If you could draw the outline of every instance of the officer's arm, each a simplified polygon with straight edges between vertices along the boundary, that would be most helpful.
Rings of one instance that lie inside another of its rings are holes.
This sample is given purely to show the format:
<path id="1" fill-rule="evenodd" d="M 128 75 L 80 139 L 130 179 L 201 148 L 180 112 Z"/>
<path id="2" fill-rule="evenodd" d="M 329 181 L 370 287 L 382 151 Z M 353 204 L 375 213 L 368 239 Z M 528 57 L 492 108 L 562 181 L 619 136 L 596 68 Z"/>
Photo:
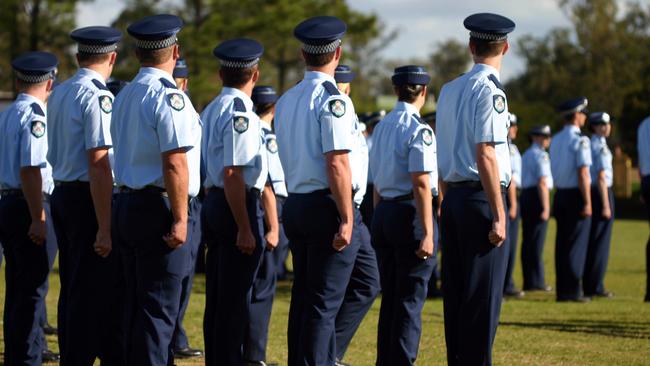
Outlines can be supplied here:
<path id="1" fill-rule="evenodd" d="M 428 172 L 415 172 L 410 173 L 416 207 L 424 232 L 423 242 L 427 241 L 431 242 L 430 248 L 425 248 L 421 246 L 418 253 L 419 257 L 431 256 L 433 253 L 433 239 L 434 235 L 433 220 L 433 215 L 432 196 Z"/>
<path id="2" fill-rule="evenodd" d="M 541 203 L 542 205 L 542 212 L 541 217 L 544 221 L 548 220 L 550 213 L 550 196 L 548 187 L 545 176 L 540 177 L 537 185 Z"/>
<path id="3" fill-rule="evenodd" d="M 43 227 L 46 219 L 45 212 L 43 208 L 42 179 L 40 167 L 32 166 L 27 166 L 20 169 L 20 173 L 21 185 L 25 199 L 27 203 L 31 218 L 32 225 L 37 224 Z M 30 231 L 30 236 L 32 240 L 38 244 L 41 244 L 45 238 L 46 232 L 42 232 L 42 238 L 34 237 L 31 228 Z"/>
<path id="4" fill-rule="evenodd" d="M 446 183 L 440 178 L 438 180 L 438 198 L 437 196 L 438 206 L 437 213 L 438 217 L 440 217 L 442 212 L 441 208 L 444 197 L 447 187 Z"/>
<path id="5" fill-rule="evenodd" d="M 477 165 L 482 186 L 486 194 L 489 205 L 494 219 L 494 224 L 505 225 L 506 218 L 504 204 L 501 195 L 500 178 L 495 149 L 495 143 L 477 143 L 476 156 Z M 505 231 L 502 238 L 498 238 L 491 240 L 494 245 L 500 246 L 505 239 Z"/>
<path id="6" fill-rule="evenodd" d="M 187 148 L 181 148 L 168 151 L 162 153 L 162 163 L 164 184 L 167 192 L 174 221 L 171 234 L 166 241 L 170 247 L 177 247 L 181 245 L 187 240 L 188 201 L 189 173 L 186 154 Z M 177 227 L 180 232 L 173 232 Z"/>
<path id="7" fill-rule="evenodd" d="M 268 231 L 265 237 L 267 244 L 267 248 L 272 250 L 278 245 L 279 223 L 277 212 L 276 199 L 275 194 L 271 185 L 267 184 L 264 188 L 262 196 L 262 204 L 264 211 L 264 218 Z"/>
<path id="8" fill-rule="evenodd" d="M 238 231 L 250 233 L 252 231 L 251 228 L 245 203 L 246 201 L 246 187 L 242 166 L 228 166 L 224 168 L 224 189 L 226 198 L 238 227 Z"/>
<path id="9" fill-rule="evenodd" d="M 87 155 L 89 170 L 88 170 L 91 194 L 92 198 L 98 225 L 98 241 L 103 240 L 100 236 L 106 238 L 110 238 L 111 222 L 111 211 L 113 182 L 111 168 L 107 148 L 98 148 L 87 151 Z M 99 255 L 107 255 L 108 253 L 104 252 Z M 102 250 L 111 250 L 107 248 Z"/>
<path id="10" fill-rule="evenodd" d="M 326 170 L 329 186 L 336 203 L 341 221 L 341 225 L 353 225 L 352 200 L 352 193 L 351 170 L 348 155 L 348 151 L 344 150 L 336 150 L 326 153 Z"/>
<path id="11" fill-rule="evenodd" d="M 609 195 L 607 183 L 605 169 L 599 171 L 598 176 L 598 186 L 599 192 L 603 206 L 602 216 L 608 219 L 611 215 L 611 209 L 609 203 L 609 199 L 608 195 Z"/>
<path id="12" fill-rule="evenodd" d="M 578 168 L 579 191 L 580 190 L 583 200 L 585 209 L 583 209 L 583 216 L 590 216 L 591 214 L 590 210 L 591 206 L 591 198 L 590 175 L 588 166 L 582 166 Z M 587 206 L 589 208 L 588 213 L 586 210 Z"/>
<path id="13" fill-rule="evenodd" d="M 507 192 L 510 205 L 509 206 L 509 217 L 511 220 L 515 218 L 517 214 L 517 188 L 516 184 L 514 180 L 511 180 L 511 182 Z"/>

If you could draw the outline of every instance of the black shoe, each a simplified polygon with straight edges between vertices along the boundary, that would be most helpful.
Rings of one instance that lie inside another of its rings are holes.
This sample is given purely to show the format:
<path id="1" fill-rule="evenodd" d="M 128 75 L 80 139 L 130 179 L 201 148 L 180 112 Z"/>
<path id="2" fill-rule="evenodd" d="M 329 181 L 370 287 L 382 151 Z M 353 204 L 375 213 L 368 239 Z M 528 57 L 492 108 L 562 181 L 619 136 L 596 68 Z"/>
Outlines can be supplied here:
<path id="1" fill-rule="evenodd" d="M 57 328 L 54 327 L 48 323 L 47 323 L 43 326 L 43 330 L 46 335 L 56 335 L 58 332 Z"/>
<path id="2" fill-rule="evenodd" d="M 614 297 L 614 293 L 613 293 L 609 291 L 602 291 L 604 292 L 597 293 L 590 295 L 586 295 L 589 296 L 603 298 L 610 298 Z"/>
<path id="3" fill-rule="evenodd" d="M 504 292 L 504 296 L 508 298 L 516 298 L 520 299 L 524 297 L 526 292 L 515 289 L 512 290 L 506 291 Z"/>
<path id="4" fill-rule="evenodd" d="M 351 366 L 350 364 L 344 363 L 339 360 L 336 360 L 335 362 L 335 366 Z"/>
<path id="5" fill-rule="evenodd" d="M 172 350 L 175 357 L 181 358 L 202 357 L 203 355 L 203 351 L 201 350 L 195 349 L 188 347 Z"/>
<path id="6" fill-rule="evenodd" d="M 49 350 L 46 350 L 42 352 L 42 361 L 45 362 L 50 362 L 59 361 L 60 359 L 60 355 L 57 353 L 53 352 Z"/>
<path id="7" fill-rule="evenodd" d="M 581 296 L 580 297 L 574 298 L 565 298 L 559 297 L 557 300 L 557 302 L 568 302 L 583 303 L 587 303 L 591 302 L 591 297 Z"/>

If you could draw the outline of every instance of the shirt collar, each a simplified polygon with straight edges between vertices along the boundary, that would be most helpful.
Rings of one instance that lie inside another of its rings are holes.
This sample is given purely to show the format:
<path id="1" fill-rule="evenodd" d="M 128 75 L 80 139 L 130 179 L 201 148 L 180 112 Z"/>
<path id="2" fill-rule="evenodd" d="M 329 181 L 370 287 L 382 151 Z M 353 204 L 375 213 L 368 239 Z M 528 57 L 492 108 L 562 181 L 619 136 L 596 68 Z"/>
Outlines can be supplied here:
<path id="1" fill-rule="evenodd" d="M 409 115 L 416 114 L 419 118 L 420 114 L 420 113 L 418 109 L 412 104 L 406 102 L 400 101 L 398 101 L 395 107 L 395 110 L 402 110 L 406 111 Z"/>
<path id="2" fill-rule="evenodd" d="M 44 103 L 39 99 L 31 95 L 24 93 L 19 93 L 16 99 L 17 102 L 21 102 L 30 103 L 28 104 L 36 103 L 40 106 L 43 111 L 46 111 L 46 107 Z"/>
<path id="3" fill-rule="evenodd" d="M 247 95 L 247 94 L 240 90 L 236 88 L 228 87 L 223 87 L 221 93 L 222 94 L 227 95 L 231 95 L 235 97 L 238 97 L 243 100 L 244 103 L 247 109 L 247 110 L 252 111 L 253 109 L 253 103 L 250 96 Z"/>
<path id="4" fill-rule="evenodd" d="M 328 74 L 322 72 L 316 71 L 306 71 L 304 77 L 305 80 L 318 80 L 329 81 L 336 85 L 336 82 L 334 77 Z"/>
<path id="5" fill-rule="evenodd" d="M 499 70 L 489 65 L 481 63 L 476 63 L 473 67 L 471 71 L 471 73 L 475 73 L 484 72 L 486 73 L 495 75 L 498 80 L 500 81 L 500 75 Z"/>
<path id="6" fill-rule="evenodd" d="M 139 74 L 146 75 L 151 75 L 155 77 L 164 78 L 171 82 L 176 87 L 176 83 L 172 75 L 164 71 L 164 70 L 152 67 L 141 67 L 139 73 Z"/>
<path id="7" fill-rule="evenodd" d="M 261 122 L 263 128 L 265 128 L 269 130 L 272 130 L 271 124 L 268 122 L 260 118 L 260 122 Z"/>
<path id="8" fill-rule="evenodd" d="M 99 80 L 102 84 L 106 84 L 105 80 L 103 76 L 97 72 L 91 69 L 87 68 L 80 68 L 77 73 L 78 75 L 82 77 L 86 77 Z"/>
<path id="9" fill-rule="evenodd" d="M 580 134 L 581 133 L 580 128 L 572 124 L 568 124 L 567 126 L 566 124 L 564 128 L 570 130 L 568 131 L 576 133 Z"/>

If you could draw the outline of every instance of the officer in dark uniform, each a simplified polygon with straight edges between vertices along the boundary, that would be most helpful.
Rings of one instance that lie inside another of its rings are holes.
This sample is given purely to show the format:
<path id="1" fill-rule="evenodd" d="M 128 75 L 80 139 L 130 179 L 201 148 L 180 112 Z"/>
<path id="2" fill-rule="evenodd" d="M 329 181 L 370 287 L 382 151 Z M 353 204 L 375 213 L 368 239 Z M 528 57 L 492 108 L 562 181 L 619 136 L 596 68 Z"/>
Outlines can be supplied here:
<path id="1" fill-rule="evenodd" d="M 506 35 L 514 30 L 515 24 L 509 19 L 496 14 L 482 13 L 467 17 L 463 23 L 470 32 L 469 45 L 475 64 L 470 71 L 443 86 L 438 100 L 437 121 L 438 164 L 440 175 L 446 186 L 441 215 L 443 295 L 448 365 L 492 365 L 491 352 L 500 313 L 508 253 L 503 244 L 506 238 L 507 212 L 505 194 L 511 179 L 511 170 L 508 143 L 508 106 L 505 93 L 499 79 L 501 62 L 509 47 Z"/>
<path id="2" fill-rule="evenodd" d="M 13 104 L 0 115 L 0 212 L 0 239 L 6 256 L 4 311 L 4 364 L 9 365 L 41 365 L 43 353 L 46 347 L 41 321 L 43 314 L 45 295 L 44 287 L 49 271 L 48 255 L 46 242 L 48 234 L 44 195 L 51 171 L 46 159 L 47 150 L 46 101 L 52 89 L 58 59 L 52 54 L 38 51 L 25 53 L 11 62 L 16 75 L 16 84 L 19 94 Z"/>
<path id="3" fill-rule="evenodd" d="M 584 125 L 587 119 L 586 108 L 588 103 L 587 98 L 579 97 L 565 102 L 557 107 L 565 122 L 563 130 L 553 136 L 550 148 L 551 169 L 557 191 L 554 197 L 553 211 L 557 224 L 557 231 L 555 257 L 557 301 L 589 302 L 591 298 L 583 296 L 581 281 L 583 277 L 592 213 L 590 168 L 592 164 L 590 142 L 586 136 L 582 136 L 580 130 Z"/>
<path id="4" fill-rule="evenodd" d="M 648 219 L 650 223 L 650 117 L 648 117 L 642 121 L 637 132 L 637 143 L 639 167 L 639 173 L 641 180 L 642 199 L 646 206 L 648 213 Z M 647 276 L 646 281 L 646 291 L 644 301 L 646 302 L 650 302 L 650 239 L 649 237 L 646 247 L 646 272 Z"/>
<path id="5" fill-rule="evenodd" d="M 206 226 L 211 232 L 206 261 L 206 304 L 204 320 L 204 332 L 206 352 L 206 365 L 242 365 L 249 361 L 265 361 L 260 359 L 247 360 L 246 338 L 253 309 L 251 302 L 253 286 L 265 247 L 271 251 L 278 243 L 278 224 L 276 215 L 275 198 L 271 188 L 265 189 L 268 173 L 265 141 L 260 120 L 253 110 L 252 91 L 259 78 L 259 62 L 264 50 L 261 44 L 251 39 L 232 39 L 219 44 L 214 50 L 214 54 L 220 61 L 219 75 L 223 84 L 222 92 L 203 110 L 202 117 L 205 122 L 204 157 L 207 169 L 205 209 Z M 269 220 L 269 230 L 265 236 L 262 209 L 276 219 Z"/>
<path id="6" fill-rule="evenodd" d="M 181 300 L 182 281 L 186 274 L 190 248 L 184 243 L 192 241 L 190 230 L 194 219 L 188 212 L 192 201 L 200 191 L 200 163 L 201 123 L 189 99 L 177 87 L 172 76 L 176 61 L 180 56 L 177 34 L 183 25 L 179 17 L 168 15 L 157 15 L 144 18 L 130 25 L 127 30 L 135 38 L 136 56 L 142 66 L 132 82 L 122 89 L 114 104 L 111 131 L 114 140 L 115 162 L 115 181 L 120 191 L 115 200 L 113 215 L 113 239 L 119 249 L 124 263 L 127 291 L 122 301 L 126 310 L 127 365 L 165 365 L 173 363 L 172 337 L 178 317 Z"/>

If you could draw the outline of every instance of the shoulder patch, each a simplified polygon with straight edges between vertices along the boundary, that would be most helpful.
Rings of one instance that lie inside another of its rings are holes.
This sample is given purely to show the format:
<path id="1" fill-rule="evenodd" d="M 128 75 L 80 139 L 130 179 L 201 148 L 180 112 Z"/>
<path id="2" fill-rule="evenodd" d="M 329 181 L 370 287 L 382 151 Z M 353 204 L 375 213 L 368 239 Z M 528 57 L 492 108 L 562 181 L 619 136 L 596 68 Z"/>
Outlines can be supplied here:
<path id="1" fill-rule="evenodd" d="M 412 117 L 416 119 L 420 124 L 426 124 L 426 123 L 421 117 L 416 114 L 412 114 Z"/>
<path id="2" fill-rule="evenodd" d="M 433 142 L 433 136 L 431 130 L 427 129 L 423 129 L 422 135 L 423 141 L 427 146 L 431 145 Z"/>
<path id="3" fill-rule="evenodd" d="M 180 111 L 184 109 L 185 105 L 184 97 L 179 93 L 170 93 L 166 95 L 168 99 L 171 107 L 176 110 Z"/>
<path id="4" fill-rule="evenodd" d="M 112 112 L 112 107 L 113 101 L 111 97 L 107 95 L 103 95 L 98 97 L 101 110 L 105 113 L 107 113 L 107 114 Z"/>
<path id="5" fill-rule="evenodd" d="M 268 139 L 266 143 L 267 150 L 271 153 L 277 153 L 278 149 L 278 146 L 277 141 L 275 137 L 272 137 Z"/>
<path id="6" fill-rule="evenodd" d="M 30 131 L 33 136 L 37 138 L 40 138 L 45 135 L 46 127 L 45 122 L 41 121 L 36 120 L 38 121 L 33 121 L 31 122 Z"/>
<path id="7" fill-rule="evenodd" d="M 583 136 L 580 140 L 580 141 L 579 145 L 581 149 L 585 150 L 589 148 L 589 140 L 588 140 L 584 137 Z"/>
<path id="8" fill-rule="evenodd" d="M 493 98 L 493 106 L 495 110 L 499 113 L 503 113 L 505 111 L 506 105 L 506 101 L 504 96 L 500 95 L 494 95 Z"/>
<path id="9" fill-rule="evenodd" d="M 328 93 L 332 96 L 339 95 L 341 94 L 337 87 L 334 85 L 329 81 L 326 81 L 322 83 L 322 85 Z"/>
<path id="10" fill-rule="evenodd" d="M 247 112 L 245 104 L 241 98 L 237 97 L 233 99 L 234 111 L 237 112 Z"/>
<path id="11" fill-rule="evenodd" d="M 98 80 L 96 79 L 92 79 L 92 83 L 99 89 L 108 91 L 109 89 L 103 84 Z"/>
<path id="12" fill-rule="evenodd" d="M 249 120 L 247 117 L 243 116 L 234 116 L 233 119 L 233 129 L 237 132 L 241 134 L 247 131 L 249 126 Z"/>
<path id="13" fill-rule="evenodd" d="M 30 105 L 32 109 L 35 114 L 40 116 L 45 117 L 45 114 L 43 110 L 39 104 L 35 102 Z"/>
<path id="14" fill-rule="evenodd" d="M 339 118 L 346 114 L 346 102 L 341 99 L 332 99 L 334 100 L 330 100 L 328 105 L 329 109 L 329 110 L 335 117 Z"/>
<path id="15" fill-rule="evenodd" d="M 160 81 L 166 88 L 177 89 L 176 85 L 170 81 L 165 78 L 159 78 Z"/>
<path id="16" fill-rule="evenodd" d="M 494 74 L 490 74 L 488 77 L 489 81 L 490 80 L 494 83 L 497 88 L 505 92 L 505 90 L 503 86 L 496 76 Z"/>

